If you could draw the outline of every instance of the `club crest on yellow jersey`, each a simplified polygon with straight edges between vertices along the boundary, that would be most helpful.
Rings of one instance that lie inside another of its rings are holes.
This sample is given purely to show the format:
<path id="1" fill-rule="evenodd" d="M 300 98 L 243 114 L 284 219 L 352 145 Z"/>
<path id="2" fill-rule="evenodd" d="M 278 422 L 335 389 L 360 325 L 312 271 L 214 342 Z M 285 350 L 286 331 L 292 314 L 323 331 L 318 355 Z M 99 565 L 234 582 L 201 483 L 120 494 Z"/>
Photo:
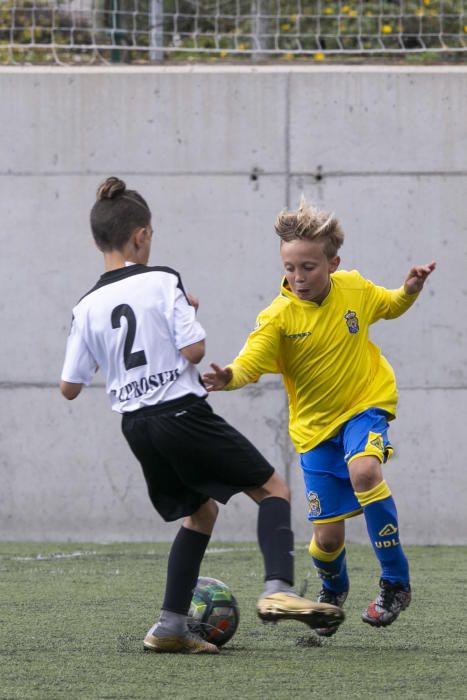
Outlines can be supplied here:
<path id="1" fill-rule="evenodd" d="M 357 315 L 355 311 L 348 310 L 344 316 L 348 327 L 348 329 L 351 334 L 355 334 L 359 331 L 359 327 Z"/>

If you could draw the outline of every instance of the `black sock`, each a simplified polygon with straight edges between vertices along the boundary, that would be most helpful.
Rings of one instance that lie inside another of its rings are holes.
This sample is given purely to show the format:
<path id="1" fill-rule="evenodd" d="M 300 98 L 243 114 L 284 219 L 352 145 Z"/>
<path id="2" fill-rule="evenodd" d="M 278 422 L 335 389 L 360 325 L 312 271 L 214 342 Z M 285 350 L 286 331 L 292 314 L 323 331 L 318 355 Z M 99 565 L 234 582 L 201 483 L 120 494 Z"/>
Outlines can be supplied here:
<path id="1" fill-rule="evenodd" d="M 194 589 L 196 585 L 202 560 L 210 538 L 208 535 L 191 530 L 182 526 L 175 537 L 169 554 L 165 594 L 162 609 L 186 615 L 189 609 Z"/>
<path id="2" fill-rule="evenodd" d="M 258 523 L 257 531 L 259 545 L 263 555 L 265 572 L 265 580 L 279 579 L 293 585 L 294 581 L 294 537 L 291 528 L 291 507 L 288 501 L 279 497 L 267 497 L 259 504 Z"/>

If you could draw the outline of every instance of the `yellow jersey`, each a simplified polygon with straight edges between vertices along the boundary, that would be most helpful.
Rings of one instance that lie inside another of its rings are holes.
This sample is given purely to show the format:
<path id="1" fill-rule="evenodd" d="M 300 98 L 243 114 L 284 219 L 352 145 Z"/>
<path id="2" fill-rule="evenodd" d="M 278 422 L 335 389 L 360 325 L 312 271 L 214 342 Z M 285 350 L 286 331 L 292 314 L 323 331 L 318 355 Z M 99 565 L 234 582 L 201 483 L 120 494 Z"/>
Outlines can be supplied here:
<path id="1" fill-rule="evenodd" d="M 396 415 L 397 391 L 394 373 L 389 363 L 369 338 L 369 326 L 380 319 L 393 319 L 404 313 L 416 300 L 417 294 L 408 295 L 403 288 L 389 290 L 374 284 L 354 270 L 331 273 L 330 292 L 321 304 L 299 299 L 290 289 L 284 277 L 280 293 L 267 308 L 258 315 L 256 329 L 250 334 L 241 352 L 229 366 L 233 373 L 232 381 L 226 386 L 227 390 L 239 388 L 267 373 L 281 373 L 288 396 L 290 436 L 298 452 L 303 453 L 337 433 L 338 429 L 353 416 L 371 407 L 386 410 L 392 419 Z"/>

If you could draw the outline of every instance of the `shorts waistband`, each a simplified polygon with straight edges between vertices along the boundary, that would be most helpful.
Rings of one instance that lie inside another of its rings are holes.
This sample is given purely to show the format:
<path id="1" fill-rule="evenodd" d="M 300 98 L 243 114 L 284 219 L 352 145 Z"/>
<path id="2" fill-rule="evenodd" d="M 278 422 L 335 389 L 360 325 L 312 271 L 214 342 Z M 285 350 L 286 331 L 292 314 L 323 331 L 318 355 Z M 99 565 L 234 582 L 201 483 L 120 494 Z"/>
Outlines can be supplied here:
<path id="1" fill-rule="evenodd" d="M 138 417 L 148 415 L 158 415 L 172 412 L 174 410 L 183 409 L 196 403 L 206 401 L 205 397 L 201 397 L 194 394 L 186 394 L 188 395 L 171 400 L 140 408 L 134 411 L 129 411 L 122 414 L 123 419 L 127 419 L 133 417 Z"/>

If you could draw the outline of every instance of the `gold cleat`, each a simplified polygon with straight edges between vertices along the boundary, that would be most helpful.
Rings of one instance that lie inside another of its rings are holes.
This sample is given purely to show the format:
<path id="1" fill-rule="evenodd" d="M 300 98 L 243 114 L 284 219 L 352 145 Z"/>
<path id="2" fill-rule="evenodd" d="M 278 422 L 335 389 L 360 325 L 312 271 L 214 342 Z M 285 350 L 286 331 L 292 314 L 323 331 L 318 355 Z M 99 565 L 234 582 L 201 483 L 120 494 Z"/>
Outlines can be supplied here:
<path id="1" fill-rule="evenodd" d="M 278 592 L 259 599 L 257 603 L 257 612 L 259 617 L 265 621 L 294 620 L 304 622 L 312 628 L 322 628 L 335 627 L 341 624 L 345 618 L 345 614 L 342 609 L 334 605 L 316 602 L 307 599 L 294 594 L 283 592 Z"/>
<path id="2" fill-rule="evenodd" d="M 196 635 L 190 634 L 185 636 L 163 637 L 148 634 L 144 640 L 143 645 L 146 650 L 161 653 L 203 654 L 218 654 L 219 650 L 217 646 L 206 641 Z"/>

